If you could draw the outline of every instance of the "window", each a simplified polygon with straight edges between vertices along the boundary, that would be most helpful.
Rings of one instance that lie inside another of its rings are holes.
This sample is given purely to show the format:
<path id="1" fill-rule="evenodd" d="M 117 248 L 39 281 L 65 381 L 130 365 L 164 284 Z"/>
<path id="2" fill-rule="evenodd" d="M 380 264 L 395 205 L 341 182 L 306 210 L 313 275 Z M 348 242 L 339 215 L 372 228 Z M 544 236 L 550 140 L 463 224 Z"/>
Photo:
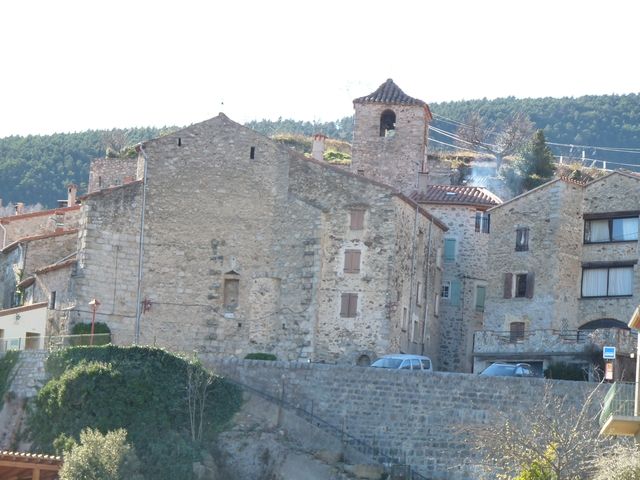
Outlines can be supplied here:
<path id="1" fill-rule="evenodd" d="M 584 243 L 604 243 L 613 242 L 638 241 L 638 216 L 633 217 L 598 219 L 586 219 L 584 231 Z"/>
<path id="2" fill-rule="evenodd" d="M 356 317 L 357 311 L 358 297 L 358 293 L 343 293 L 341 297 L 341 306 L 340 317 Z"/>
<path id="3" fill-rule="evenodd" d="M 476 211 L 475 222 L 475 232 L 482 233 L 490 233 L 490 216 L 488 213 L 481 211 Z"/>
<path id="4" fill-rule="evenodd" d="M 360 250 L 346 250 L 345 252 L 344 273 L 360 273 L 360 258 L 361 254 Z"/>
<path id="5" fill-rule="evenodd" d="M 528 241 L 529 243 L 529 228 L 525 227 L 519 227 L 516 231 L 516 242 L 515 251 L 529 251 Z"/>
<path id="6" fill-rule="evenodd" d="M 515 343 L 524 341 L 525 337 L 525 322 L 511 322 L 510 325 L 510 342 Z"/>
<path id="7" fill-rule="evenodd" d="M 456 239 L 444 239 L 444 262 L 454 262 L 456 257 Z"/>
<path id="8" fill-rule="evenodd" d="M 350 212 L 350 230 L 362 230 L 364 227 L 364 213 L 365 213 L 364 209 L 352 209 Z"/>
<path id="9" fill-rule="evenodd" d="M 416 305 L 420 306 L 421 304 L 422 306 L 422 297 L 423 295 L 422 284 L 419 280 L 417 283 L 416 292 Z"/>
<path id="10" fill-rule="evenodd" d="M 227 312 L 232 312 L 238 307 L 239 285 L 239 279 L 235 278 L 226 278 L 224 281 L 223 299 L 224 305 L 224 310 Z"/>
<path id="11" fill-rule="evenodd" d="M 441 298 L 444 299 L 449 299 L 450 297 L 451 283 L 450 281 L 446 281 L 442 283 L 441 292 Z"/>
<path id="12" fill-rule="evenodd" d="M 582 297 L 608 297 L 629 296 L 633 295 L 633 266 L 605 266 L 598 268 L 583 268 L 582 277 Z"/>
<path id="13" fill-rule="evenodd" d="M 255 146 L 251 146 L 253 147 L 250 147 L 250 159 L 255 159 Z"/>
<path id="14" fill-rule="evenodd" d="M 484 312 L 485 304 L 486 290 L 486 286 L 482 285 L 477 285 L 476 288 L 476 295 L 475 310 L 479 312 Z"/>
<path id="15" fill-rule="evenodd" d="M 534 290 L 534 272 L 528 272 L 526 273 L 505 273 L 504 280 L 504 298 L 524 298 L 522 297 L 533 298 Z"/>
<path id="16" fill-rule="evenodd" d="M 380 137 L 389 137 L 395 135 L 396 114 L 391 110 L 386 110 L 381 114 L 380 121 Z"/>

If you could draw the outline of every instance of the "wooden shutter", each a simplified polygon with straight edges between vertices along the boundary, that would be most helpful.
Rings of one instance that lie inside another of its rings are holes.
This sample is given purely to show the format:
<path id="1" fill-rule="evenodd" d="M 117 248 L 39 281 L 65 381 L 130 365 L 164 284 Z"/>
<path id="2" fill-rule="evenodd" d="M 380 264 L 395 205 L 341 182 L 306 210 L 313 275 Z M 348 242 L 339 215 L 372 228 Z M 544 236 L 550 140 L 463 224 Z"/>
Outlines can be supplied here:
<path id="1" fill-rule="evenodd" d="M 364 227 L 364 209 L 352 209 L 351 212 L 351 217 L 350 230 L 362 230 Z"/>
<path id="2" fill-rule="evenodd" d="M 512 296 L 513 274 L 511 273 L 505 273 L 504 278 L 504 298 L 511 298 Z"/>
<path id="3" fill-rule="evenodd" d="M 340 314 L 343 318 L 348 316 L 349 306 L 349 294 L 345 293 L 343 293 L 341 297 L 341 309 Z"/>
<path id="4" fill-rule="evenodd" d="M 444 242 L 444 260 L 447 262 L 451 262 L 455 261 L 455 256 L 456 240 L 454 239 L 445 239 Z"/>
<path id="5" fill-rule="evenodd" d="M 358 273 L 360 270 L 360 258 L 361 254 L 360 250 L 345 250 L 345 261 L 344 272 L 349 273 Z"/>
<path id="6" fill-rule="evenodd" d="M 534 292 L 534 272 L 529 272 L 528 271 L 527 276 L 526 295 L 525 293 L 526 298 L 533 298 Z"/>
<path id="7" fill-rule="evenodd" d="M 358 294 L 350 294 L 349 299 L 349 313 L 348 317 L 355 317 L 357 313 L 357 306 Z"/>
<path id="8" fill-rule="evenodd" d="M 460 304 L 460 300 L 461 284 L 459 280 L 453 280 L 451 281 L 450 292 L 450 304 L 456 306 Z"/>

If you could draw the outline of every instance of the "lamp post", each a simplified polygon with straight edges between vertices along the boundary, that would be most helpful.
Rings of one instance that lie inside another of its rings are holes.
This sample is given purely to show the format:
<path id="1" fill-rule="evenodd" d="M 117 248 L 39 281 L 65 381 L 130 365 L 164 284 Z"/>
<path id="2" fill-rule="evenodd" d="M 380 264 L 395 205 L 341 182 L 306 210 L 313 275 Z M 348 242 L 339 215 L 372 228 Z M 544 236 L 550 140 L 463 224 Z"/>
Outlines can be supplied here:
<path id="1" fill-rule="evenodd" d="M 96 312 L 101 303 L 96 299 L 94 297 L 89 303 L 89 305 L 92 309 L 92 319 L 91 328 L 90 345 L 93 345 L 94 336 Z"/>

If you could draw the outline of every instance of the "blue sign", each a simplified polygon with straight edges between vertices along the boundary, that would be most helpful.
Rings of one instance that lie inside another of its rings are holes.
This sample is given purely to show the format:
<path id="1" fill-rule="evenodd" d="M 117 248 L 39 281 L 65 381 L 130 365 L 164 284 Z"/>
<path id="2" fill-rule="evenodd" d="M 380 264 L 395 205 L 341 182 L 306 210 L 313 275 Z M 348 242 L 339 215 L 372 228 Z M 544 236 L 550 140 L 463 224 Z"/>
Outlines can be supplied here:
<path id="1" fill-rule="evenodd" d="M 616 347 L 612 346 L 604 346 L 603 349 L 603 359 L 607 359 L 614 360 L 616 357 Z"/>

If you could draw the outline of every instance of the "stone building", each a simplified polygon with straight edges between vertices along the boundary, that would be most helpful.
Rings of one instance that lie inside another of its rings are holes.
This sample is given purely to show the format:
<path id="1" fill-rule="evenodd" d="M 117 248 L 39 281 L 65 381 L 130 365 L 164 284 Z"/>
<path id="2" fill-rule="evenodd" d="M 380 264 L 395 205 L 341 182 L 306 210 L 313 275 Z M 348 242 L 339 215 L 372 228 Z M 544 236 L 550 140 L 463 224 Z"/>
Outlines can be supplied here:
<path id="1" fill-rule="evenodd" d="M 412 194 L 411 198 L 445 223 L 448 228 L 438 255 L 443 270 L 440 309 L 440 368 L 449 371 L 471 372 L 473 364 L 473 336 L 475 331 L 482 329 L 486 295 L 488 242 L 490 229 L 490 217 L 486 210 L 502 203 L 500 199 L 484 188 L 476 187 L 445 185 L 427 185 Z"/>
<path id="2" fill-rule="evenodd" d="M 640 176 L 622 172 L 613 172 L 606 176 L 585 184 L 563 178 L 556 179 L 489 210 L 491 217 L 487 275 L 487 293 L 483 331 L 476 333 L 474 353 L 475 370 L 479 370 L 492 361 L 527 361 L 540 371 L 555 362 L 568 362 L 587 367 L 601 354 L 603 345 L 616 346 L 621 357 L 618 373 L 629 369 L 624 360 L 636 347 L 626 324 L 640 300 L 640 272 L 638 268 L 638 218 L 640 214 Z"/>
<path id="3" fill-rule="evenodd" d="M 194 349 L 238 356 L 257 351 L 276 353 L 280 358 L 358 362 L 365 363 L 382 353 L 401 351 L 430 354 L 438 362 L 439 325 L 436 308 L 441 282 L 436 256 L 447 226 L 404 195 L 382 183 L 300 155 L 232 121 L 222 115 L 140 146 L 137 182 L 94 192 L 83 198 L 83 216 L 79 235 L 77 271 L 71 283 L 79 307 L 96 297 L 102 302 L 96 315 L 111 327 L 116 342 L 154 343 L 189 351 Z M 88 321 L 86 309 L 79 309 L 73 321 Z M 144 227 L 140 236 L 141 214 L 144 203 Z M 143 243 L 142 264 L 138 256 L 140 239 Z"/>

